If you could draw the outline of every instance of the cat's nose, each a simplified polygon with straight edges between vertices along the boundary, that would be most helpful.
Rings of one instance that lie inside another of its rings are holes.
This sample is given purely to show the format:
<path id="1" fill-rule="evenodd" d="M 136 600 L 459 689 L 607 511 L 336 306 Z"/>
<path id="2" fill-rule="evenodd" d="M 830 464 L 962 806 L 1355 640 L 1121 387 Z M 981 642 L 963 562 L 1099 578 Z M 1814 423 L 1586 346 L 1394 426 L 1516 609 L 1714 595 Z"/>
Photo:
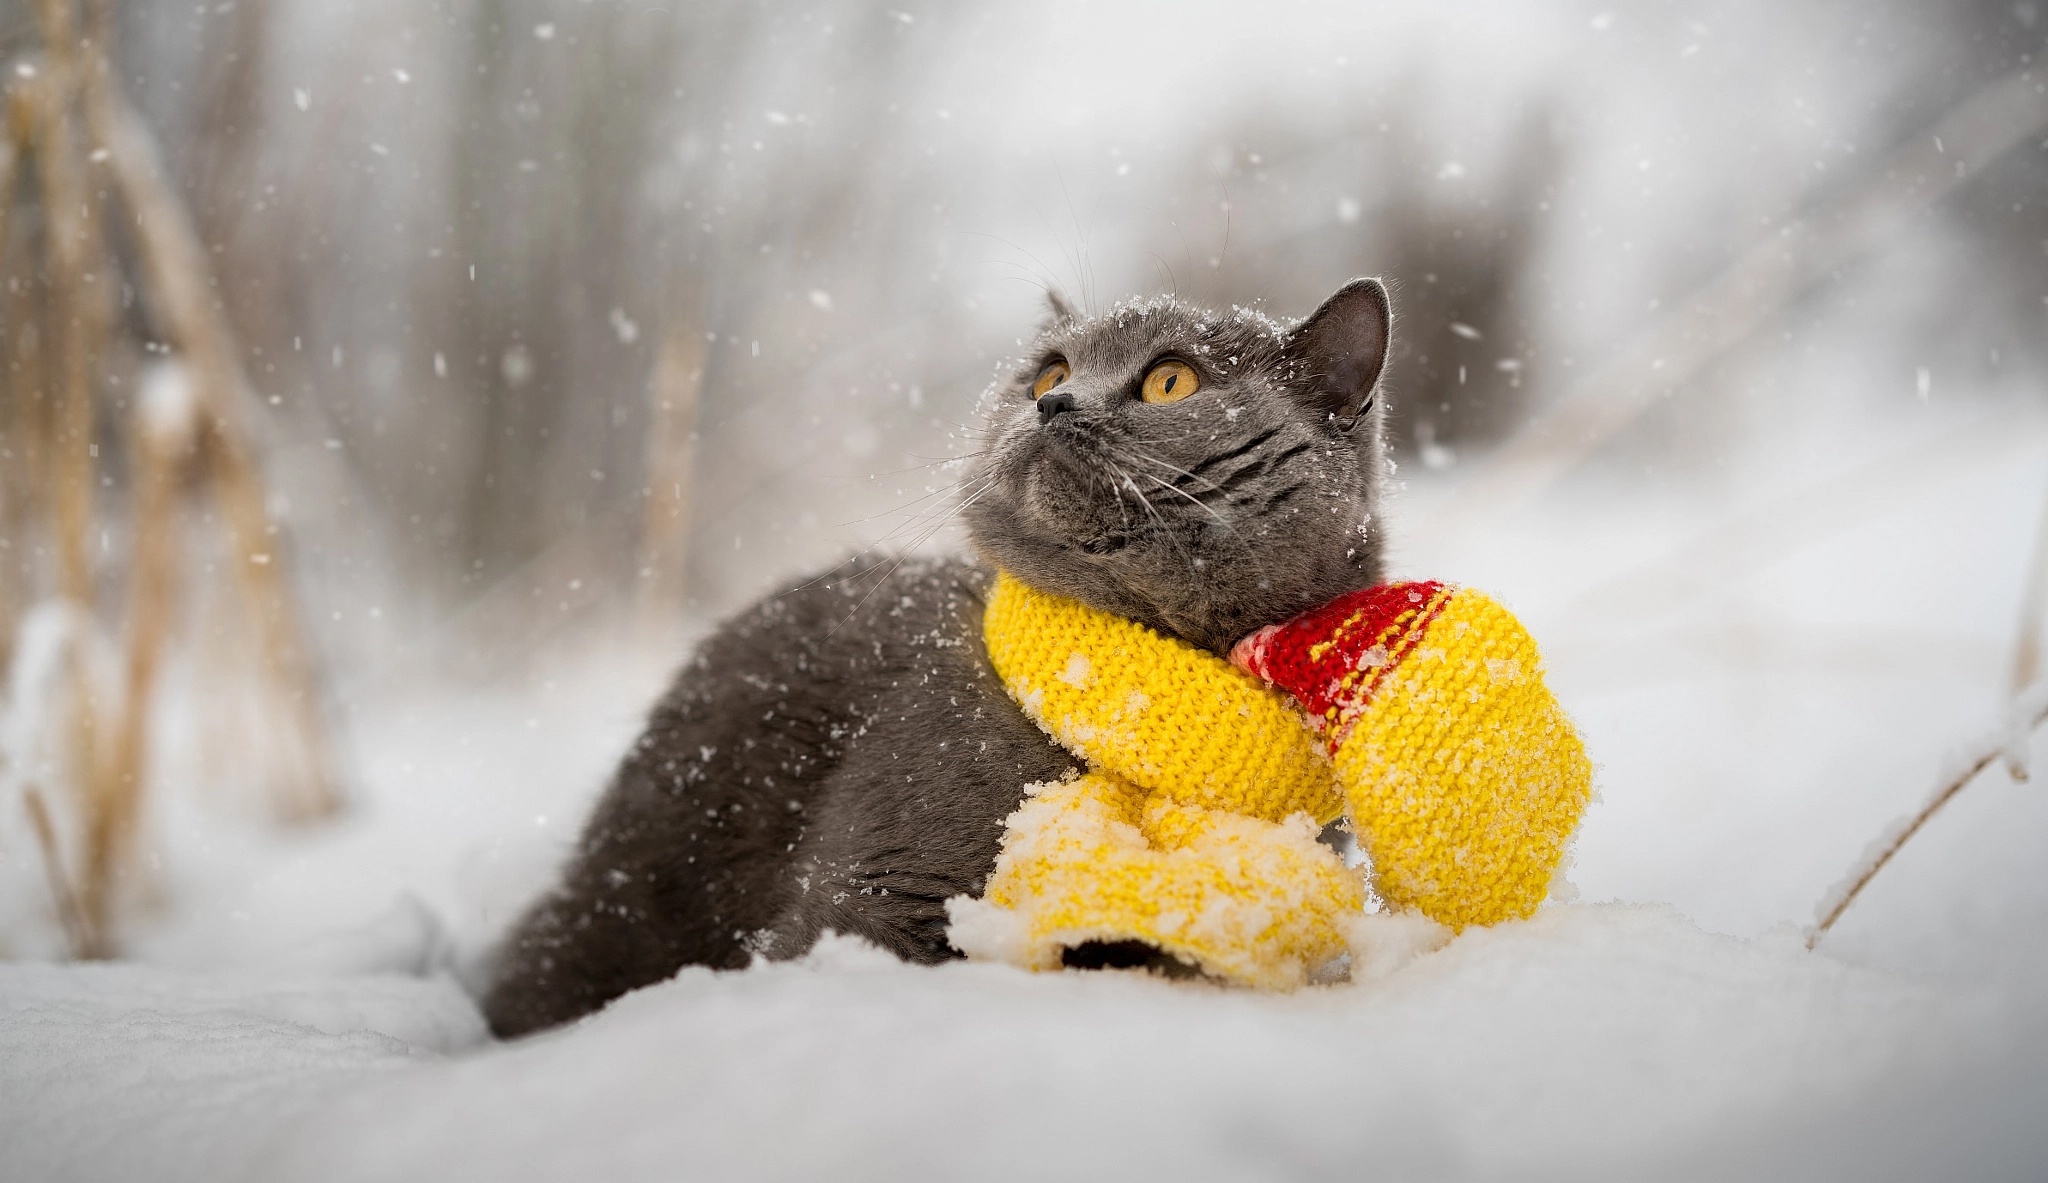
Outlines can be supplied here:
<path id="1" fill-rule="evenodd" d="M 1042 425 L 1049 424 L 1060 414 L 1071 412 L 1076 408 L 1072 395 L 1063 391 L 1053 391 L 1041 396 L 1036 402 Z"/>

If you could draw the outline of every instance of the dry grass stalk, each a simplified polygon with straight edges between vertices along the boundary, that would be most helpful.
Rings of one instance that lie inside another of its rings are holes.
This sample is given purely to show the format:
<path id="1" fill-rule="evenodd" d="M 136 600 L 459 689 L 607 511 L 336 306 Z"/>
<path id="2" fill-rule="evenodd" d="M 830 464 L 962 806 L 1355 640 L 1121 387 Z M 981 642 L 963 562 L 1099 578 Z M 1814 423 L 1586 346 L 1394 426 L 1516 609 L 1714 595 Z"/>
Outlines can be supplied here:
<path id="1" fill-rule="evenodd" d="M 649 382 L 651 427 L 646 458 L 647 486 L 641 521 L 639 617 L 643 632 L 659 632 L 671 626 L 683 601 L 686 585 L 697 415 L 704 373 L 703 339 L 686 317 L 667 326 Z"/>
<path id="2" fill-rule="evenodd" d="M 177 492 L 193 447 L 189 403 L 180 393 L 159 387 L 138 400 L 131 440 L 134 481 L 131 552 L 122 703 L 98 779 L 106 800 L 92 816 L 86 837 L 84 874 L 89 916 L 98 932 L 111 932 L 111 894 L 132 859 L 147 784 L 148 734 L 157 677 L 174 618 L 178 583 Z"/>
<path id="3" fill-rule="evenodd" d="M 1649 327 L 1490 458 L 1429 525 L 1436 531 L 1455 531 L 1538 494 L 1655 405 L 1752 337 L 1804 289 L 1899 236 L 1912 218 L 2004 154 L 2048 128 L 2048 97 L 2032 67 L 1999 78 L 1954 108 L 1929 132 L 1913 138 L 1875 171 L 1868 187 L 1769 232 L 1699 291 Z"/>
<path id="4" fill-rule="evenodd" d="M 118 689 L 103 690 L 87 665 L 90 643 L 70 648 L 68 766 L 79 810 L 80 851 L 76 888 L 65 873 L 48 804 L 37 794 L 29 806 L 72 949 L 80 957 L 115 953 L 117 905 L 134 853 L 147 785 L 149 720 L 178 598 L 177 503 L 185 472 L 203 441 L 212 483 L 238 553 L 237 576 L 266 660 L 268 694 L 290 714 L 282 731 L 295 743 L 296 765 L 277 779 L 286 816 L 304 817 L 329 812 L 338 804 L 320 705 L 255 451 L 244 425 L 249 389 L 231 331 L 217 305 L 206 260 L 142 122 L 120 94 L 105 55 L 109 10 L 103 0 L 87 0 L 92 20 L 81 36 L 75 0 L 35 0 L 45 57 L 8 77 L 0 211 L 12 207 L 14 163 L 25 153 L 34 156 L 44 223 L 42 264 L 29 300 L 35 315 L 9 335 L 7 427 L 20 427 L 25 463 L 8 465 L 6 524 L 47 530 L 57 556 L 57 590 L 90 621 L 98 596 L 90 540 L 94 531 L 99 370 L 111 337 L 114 262 L 107 250 L 97 185 L 89 184 L 85 130 L 136 227 L 146 299 L 191 369 L 197 400 L 176 399 L 171 414 L 145 400 L 126 429 L 133 454 L 133 516 L 124 658 Z M 10 245 L 0 233 L 0 261 Z"/>
<path id="5" fill-rule="evenodd" d="M 1808 935 L 1807 948 L 1813 950 L 1864 889 L 1916 833 L 1920 831 L 1934 815 L 1989 766 L 2003 758 L 2048 720 L 2048 696 L 2044 696 L 2021 711 L 2012 729 L 1986 739 L 1972 749 L 1975 754 L 1937 788 L 1924 806 L 1902 825 L 1875 842 L 1865 858 L 1822 905 L 1820 919 Z"/>
<path id="6" fill-rule="evenodd" d="M 24 805 L 41 854 L 52 901 L 72 957 L 76 960 L 94 956 L 100 944 L 93 935 L 64 868 L 60 845 L 50 813 L 39 789 L 30 785 L 24 792 Z"/>
<path id="7" fill-rule="evenodd" d="M 8 326 L 0 339 L 0 428 L 0 525 L 0 607 L 0 671 L 11 667 L 14 634 L 25 597 L 17 591 L 23 551 L 15 548 L 31 518 L 30 504 L 35 498 L 41 461 L 39 399 L 32 376 L 41 363 L 30 351 L 37 339 L 36 317 L 17 288 L 0 284 L 0 325 Z M 0 86 L 0 280 L 5 278 L 10 255 L 13 204 L 20 163 L 28 149 L 27 101 L 15 86 Z"/>
<path id="8" fill-rule="evenodd" d="M 118 195 L 134 218 L 147 301 L 161 317 L 174 346 L 189 361 L 196 385 L 212 492 L 220 503 L 238 559 L 234 570 L 255 619 L 274 696 L 287 707 L 300 767 L 280 781 L 280 804 L 288 819 L 305 820 L 334 813 L 342 801 L 312 658 L 297 611 L 281 536 L 267 509 L 267 484 L 247 427 L 250 389 L 231 331 L 216 301 L 204 250 L 166 175 L 155 142 L 104 68 L 89 71 L 85 93 L 89 126 L 108 159 Z"/>
<path id="9" fill-rule="evenodd" d="M 86 183 L 86 161 L 73 116 L 84 73 L 70 0 L 44 0 L 36 10 L 46 50 L 44 65 L 28 92 L 34 117 L 34 149 L 47 229 L 45 278 L 58 330 L 57 428 L 49 461 L 60 594 L 90 618 L 98 598 L 90 548 L 96 484 L 96 368 L 105 350 L 111 316 L 105 281 L 110 269 L 92 190 Z M 120 869 L 118 861 L 103 857 L 101 847 L 110 837 L 134 829 L 129 795 L 112 778 L 104 749 L 109 709 L 85 666 L 86 646 L 73 648 L 69 764 L 85 822 L 86 856 L 79 901 L 91 956 L 107 956 Z"/>
<path id="10" fill-rule="evenodd" d="M 94 589 L 88 540 L 93 513 L 95 432 L 93 366 L 103 341 L 108 316 L 91 268 L 104 258 L 96 222 L 87 211 L 88 194 L 67 98 L 75 72 L 64 56 L 53 55 L 34 86 L 26 88 L 36 120 L 34 141 L 43 208 L 48 219 L 46 270 L 52 309 L 59 313 L 59 353 L 58 444 L 50 483 L 55 508 L 60 593 L 90 610 Z"/>

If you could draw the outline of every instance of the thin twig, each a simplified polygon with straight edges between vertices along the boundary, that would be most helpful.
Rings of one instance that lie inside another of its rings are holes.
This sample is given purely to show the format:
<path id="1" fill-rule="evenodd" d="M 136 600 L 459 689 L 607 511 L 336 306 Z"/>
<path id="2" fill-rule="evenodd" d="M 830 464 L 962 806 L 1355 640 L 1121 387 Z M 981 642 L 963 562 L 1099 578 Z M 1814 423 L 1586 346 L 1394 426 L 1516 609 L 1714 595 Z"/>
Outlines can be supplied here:
<path id="1" fill-rule="evenodd" d="M 72 959 L 81 960 L 92 956 L 97 945 L 64 868 L 60 847 L 48 808 L 39 789 L 30 785 L 24 792 L 24 805 L 39 847 L 52 900 Z"/>
<path id="2" fill-rule="evenodd" d="M 1964 765 L 1958 773 L 1943 783 L 1918 813 L 1904 826 L 1873 845 L 1873 851 L 1845 880 L 1847 888 L 1823 901 L 1824 914 L 1808 936 L 1807 949 L 1813 949 L 1873 878 L 1930 819 L 1980 773 L 2007 753 L 2014 745 L 2014 728 L 1988 739 L 1977 746 L 1978 753 Z M 2029 735 L 2048 721 L 2048 694 L 2023 711 L 2024 733 Z"/>

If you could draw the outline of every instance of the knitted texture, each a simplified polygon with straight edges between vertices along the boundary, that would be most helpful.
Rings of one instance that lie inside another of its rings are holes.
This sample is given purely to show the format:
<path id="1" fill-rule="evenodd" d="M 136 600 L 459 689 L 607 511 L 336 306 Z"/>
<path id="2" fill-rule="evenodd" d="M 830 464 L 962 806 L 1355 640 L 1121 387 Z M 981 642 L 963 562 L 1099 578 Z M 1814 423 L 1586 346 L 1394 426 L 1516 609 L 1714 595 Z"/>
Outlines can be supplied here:
<path id="1" fill-rule="evenodd" d="M 1090 941 L 1142 940 L 1219 978 L 1264 988 L 1290 988 L 1346 949 L 1347 922 L 1364 908 L 1364 885 L 1316 836 L 1320 823 L 1340 816 L 1345 804 L 1322 746 L 1293 703 L 1220 659 L 1138 624 L 1032 588 L 1003 573 L 990 597 L 983 630 L 991 662 L 1010 694 L 1056 741 L 1089 763 L 1089 773 L 1069 782 L 1039 787 L 1007 822 L 1003 848 L 982 901 L 954 901 L 951 937 L 965 952 L 1039 968 L 1057 968 L 1062 950 Z"/>
<path id="2" fill-rule="evenodd" d="M 1543 685 L 1533 642 L 1505 610 L 1481 595 L 1438 584 L 1394 584 L 1363 590 L 1245 639 L 1227 662 L 1142 626 L 999 575 L 983 623 L 990 663 L 1021 708 L 1089 769 L 1066 783 L 1036 786 L 1011 818 L 984 898 L 949 900 L 951 940 L 966 953 L 1038 968 L 1057 968 L 1062 951 L 1088 941 L 1144 941 L 1223 980 L 1287 989 L 1342 952 L 1366 897 L 1361 880 L 1315 837 L 1319 824 L 1348 813 L 1369 854 L 1383 899 L 1458 928 L 1526 915 L 1541 901 L 1590 792 L 1590 770 L 1575 732 Z"/>
<path id="3" fill-rule="evenodd" d="M 1087 760 L 1091 767 L 1191 805 L 1227 809 L 1273 822 L 1302 811 L 1324 822 L 1340 816 L 1345 802 L 1333 785 L 1330 765 L 1294 703 L 1208 653 L 1140 624 L 1037 589 L 1001 573 L 985 612 L 984 639 L 992 665 L 1017 703 L 1063 747 Z"/>
<path id="4" fill-rule="evenodd" d="M 1413 909 L 1455 928 L 1528 916 L 1542 901 L 1591 794 L 1591 767 L 1576 731 L 1545 685 L 1535 642 L 1505 608 L 1481 593 L 1430 581 L 1368 588 L 1245 638 L 1232 651 L 1232 661 L 1296 697 L 1323 729 L 1361 841 L 1372 859 L 1376 889 L 1390 905 Z"/>

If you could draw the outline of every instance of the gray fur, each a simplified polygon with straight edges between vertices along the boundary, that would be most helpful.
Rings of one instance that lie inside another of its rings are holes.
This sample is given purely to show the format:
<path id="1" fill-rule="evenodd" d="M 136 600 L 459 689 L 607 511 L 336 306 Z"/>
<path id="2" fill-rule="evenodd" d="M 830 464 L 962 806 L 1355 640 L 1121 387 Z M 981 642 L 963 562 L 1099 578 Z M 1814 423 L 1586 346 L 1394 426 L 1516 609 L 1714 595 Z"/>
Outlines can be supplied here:
<path id="1" fill-rule="evenodd" d="M 1034 585 L 1058 591 L 1219 653 L 1250 631 L 1380 579 L 1383 546 L 1378 510 L 1383 475 L 1382 408 L 1371 396 L 1384 361 L 1387 332 L 1385 290 L 1370 280 L 1349 284 L 1292 334 L 1259 313 L 1238 308 L 1220 317 L 1165 299 L 1128 304 L 1088 321 L 1054 316 L 1030 355 L 992 395 L 981 473 L 993 486 L 969 505 L 965 516 L 979 553 Z M 1202 375 L 1202 390 L 1178 403 L 1156 407 L 1137 399 L 1144 371 L 1167 356 L 1188 362 Z M 1028 392 L 1033 378 L 1055 358 L 1067 361 L 1073 374 L 1062 387 L 1076 407 L 1043 425 Z"/>
<path id="2" fill-rule="evenodd" d="M 968 486 L 965 516 L 981 559 L 845 565 L 754 606 L 709 636 L 656 706 L 584 830 L 562 883 L 531 910 L 506 941 L 484 1008 L 495 1032 L 506 1037 L 569 1021 L 690 964 L 736 969 L 755 956 L 797 957 L 827 929 L 860 935 L 914 962 L 948 959 L 943 900 L 980 890 L 1025 785 L 1066 776 L 1076 762 L 1016 709 L 987 665 L 979 623 L 993 567 L 1220 653 L 1244 633 L 1381 578 L 1382 409 L 1373 396 L 1387 348 L 1386 294 L 1376 281 L 1354 281 L 1293 330 L 1244 309 L 1217 316 L 1167 299 L 1131 303 L 1086 320 L 1058 307 L 1022 365 L 990 393 L 985 444 Z M 1136 395 L 1144 371 L 1165 356 L 1191 364 L 1203 378 L 1200 392 L 1173 405 L 1144 405 Z M 1073 410 L 1042 421 L 1028 387 L 1052 358 L 1068 361 Z M 1116 949 L 1081 962 L 1119 964 Z"/>

